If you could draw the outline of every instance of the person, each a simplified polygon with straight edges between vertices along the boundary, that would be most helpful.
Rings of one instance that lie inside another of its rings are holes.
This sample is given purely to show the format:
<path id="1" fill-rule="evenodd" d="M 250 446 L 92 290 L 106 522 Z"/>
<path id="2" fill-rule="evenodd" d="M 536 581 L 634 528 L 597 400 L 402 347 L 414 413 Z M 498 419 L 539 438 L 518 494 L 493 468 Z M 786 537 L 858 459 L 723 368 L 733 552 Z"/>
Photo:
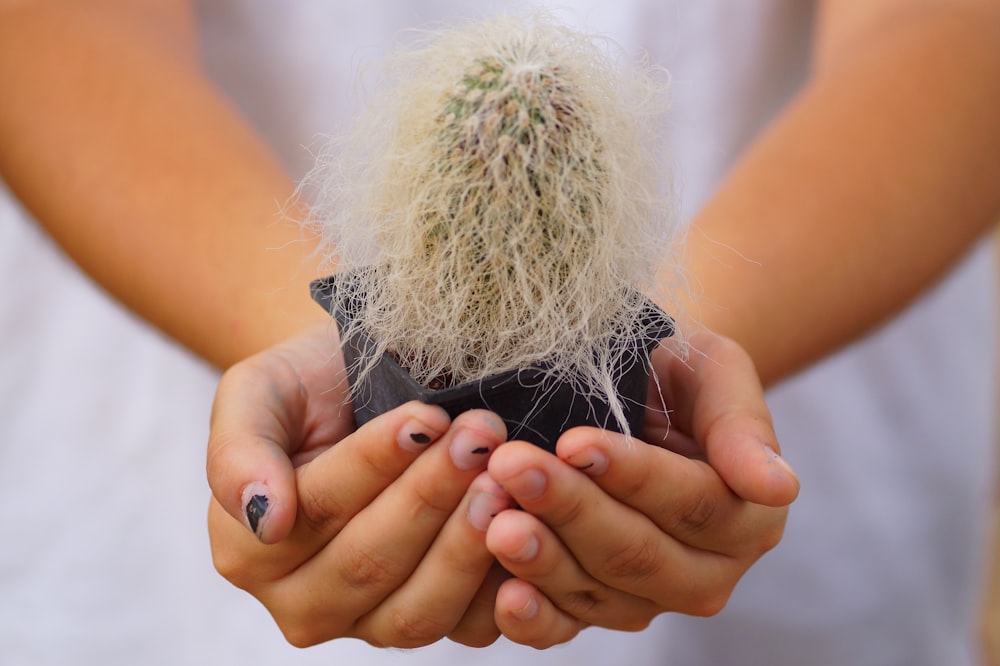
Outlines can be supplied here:
<path id="1" fill-rule="evenodd" d="M 591 661 L 766 662 L 768 655 L 794 662 L 972 663 L 966 631 L 979 563 L 983 487 L 988 483 L 987 433 L 991 394 L 985 369 L 989 367 L 991 292 L 986 288 L 991 259 L 983 248 L 959 261 L 989 222 L 994 128 L 986 119 L 995 103 L 991 86 L 976 85 L 991 78 L 991 12 L 975 4 L 894 8 L 891 3 L 828 3 L 819 20 L 830 47 L 823 85 L 811 82 L 812 102 L 773 126 L 771 152 L 747 152 L 773 167 L 782 147 L 811 152 L 832 147 L 796 141 L 818 109 L 838 110 L 842 124 L 860 117 L 855 109 L 883 109 L 866 97 L 890 94 L 906 113 L 875 115 L 893 121 L 868 129 L 877 139 L 888 129 L 903 133 L 909 149 L 934 149 L 935 159 L 909 159 L 898 153 L 899 139 L 873 142 L 874 157 L 894 157 L 892 171 L 853 161 L 841 174 L 847 181 L 874 188 L 870 173 L 898 176 L 884 188 L 906 194 L 885 197 L 844 195 L 843 202 L 869 205 L 855 215 L 837 215 L 859 232 L 886 218 L 910 222 L 910 215 L 892 215 L 904 203 L 940 235 L 909 233 L 910 226 L 892 238 L 872 237 L 869 258 L 877 267 L 892 256 L 903 266 L 887 264 L 875 279 L 854 249 L 846 255 L 821 251 L 838 234 L 818 240 L 801 261 L 829 280 L 748 280 L 743 275 L 711 285 L 712 258 L 694 259 L 706 302 L 701 317 L 748 346 L 770 384 L 869 329 L 919 291 L 924 297 L 868 339 L 778 387 L 772 396 L 782 441 L 806 482 L 783 545 L 752 569 L 720 616 L 706 621 L 663 616 L 638 636 L 588 630 L 547 659 Z M 181 563 L 194 563 L 198 540 L 178 550 L 178 539 L 191 536 L 186 489 L 201 487 L 185 474 L 187 459 L 168 443 L 187 440 L 211 375 L 87 286 L 70 287 L 47 272 L 82 283 L 14 204 L 4 215 L 14 220 L 6 264 L 31 295 L 11 301 L 3 319 L 20 355 L 4 355 L 4 377 L 33 378 L 5 385 L 13 441 L 32 444 L 5 449 L 5 483 L 33 512 L 19 516 L 6 554 L 4 645 L 14 657 L 42 644 L 54 660 L 76 648 L 73 661 L 114 655 L 116 650 L 135 650 L 134 636 L 144 636 L 147 653 L 169 661 L 252 662 L 272 651 L 289 660 L 263 628 L 266 619 L 206 577 L 184 577 Z M 70 138 L 106 143 L 113 133 L 88 134 L 66 125 L 81 122 L 88 107 L 60 104 L 58 95 L 110 85 L 110 79 L 81 80 L 75 60 L 54 57 L 84 40 L 107 64 L 133 70 L 143 94 L 90 108 L 99 120 L 114 110 L 113 131 L 145 117 L 166 148 L 177 148 L 173 162 L 207 202 L 171 215 L 171 205 L 183 200 L 166 181 L 156 198 L 129 201 L 124 218 L 155 221 L 160 214 L 179 230 L 172 238 L 190 240 L 189 222 L 208 251 L 160 267 L 170 278 L 142 284 L 159 298 L 145 298 L 139 288 L 130 303 L 140 313 L 175 304 L 173 314 L 188 324 L 170 327 L 168 316 L 160 324 L 195 348 L 198 331 L 217 338 L 220 356 L 241 357 L 258 345 L 241 346 L 248 335 L 266 344 L 287 335 L 288 329 L 269 335 L 267 326 L 251 315 L 286 306 L 296 290 L 255 289 L 239 281 L 205 293 L 210 280 L 190 279 L 191 290 L 184 290 L 185 279 L 224 272 L 219 265 L 245 249 L 265 269 L 283 252 L 254 253 L 261 207 L 241 205 L 259 197 L 272 203 L 284 197 L 282 185 L 272 189 L 245 175 L 222 183 L 212 156 L 240 154 L 248 164 L 257 152 L 246 147 L 215 153 L 219 131 L 245 126 L 226 118 L 205 133 L 163 131 L 203 115 L 175 98 L 168 105 L 161 102 L 180 77 L 179 69 L 150 67 L 164 62 L 119 57 L 114 45 L 129 35 L 124 53 L 183 50 L 184 37 L 160 16 L 146 22 L 152 3 L 133 4 L 111 24 L 103 12 L 112 4 L 59 8 L 55 27 L 30 11 L 4 18 L 2 72 L 9 77 L 19 64 L 32 94 L 4 106 L 2 153 L 13 155 L 13 137 L 26 142 L 36 122 L 59 156 L 86 155 L 92 159 L 99 151 L 68 151 Z M 701 209 L 727 165 L 796 90 L 806 74 L 801 70 L 812 6 L 803 3 L 771 3 L 742 9 L 751 15 L 738 21 L 731 8 L 708 2 L 686 7 L 662 3 L 588 7 L 584 17 L 605 31 L 620 35 L 649 31 L 652 55 L 670 66 L 678 93 L 674 122 L 686 131 L 674 140 L 686 182 L 686 210 Z M 402 24 L 441 17 L 432 10 L 451 12 L 446 19 L 462 12 L 444 3 L 378 7 L 284 6 L 279 10 L 249 4 L 205 3 L 201 8 L 209 36 L 203 46 L 216 77 L 293 165 L 307 159 L 297 147 L 346 112 L 347 64 L 357 56 L 357 46 L 381 43 L 385 33 Z M 813 198 L 830 175 L 803 170 L 818 160 L 777 160 L 789 166 L 756 187 L 734 175 L 722 191 L 730 193 L 743 228 L 760 229 L 757 239 L 776 245 L 796 225 L 785 223 L 780 234 L 765 233 L 762 220 L 812 220 L 840 209 Z M 169 164 L 123 158 L 115 170 L 59 160 L 43 163 L 27 143 L 36 181 L 67 195 L 73 185 L 86 193 L 120 193 L 140 163 L 146 171 Z M 149 227 L 77 235 L 77 243 L 93 238 L 113 238 L 117 252 L 73 256 L 93 272 L 111 271 L 115 260 L 134 260 L 147 269 L 155 258 L 170 257 L 169 244 L 141 242 Z M 732 269 L 755 276 L 776 274 L 722 251 L 727 243 L 765 267 L 758 249 L 727 240 L 710 222 L 729 213 L 711 205 L 698 218 L 698 225 Z M 336 641 L 294 658 L 411 660 L 450 654 L 447 642 L 413 655 L 375 652 L 352 641 Z M 87 449 L 55 444 L 72 440 L 94 414 L 115 414 L 102 420 L 101 438 L 133 445 L 111 468 Z M 173 603 L 153 612 L 120 616 L 118 624 L 99 621 L 114 606 L 116 589 L 132 595 L 154 592 Z M 85 373 L 123 369 L 130 391 L 121 396 L 93 396 Z M 74 515 L 129 516 L 132 520 L 82 522 L 62 534 L 50 528 L 64 523 L 65 507 L 82 505 Z M 839 130 L 819 132 L 834 144 L 833 156 L 857 158 L 858 147 L 869 145 L 857 136 L 846 142 Z M 32 169 L 18 170 L 20 185 L 12 184 L 12 159 L 2 163 L 4 179 L 38 216 L 38 205 L 24 194 Z M 946 71 L 947 90 L 908 105 L 910 95 L 926 95 L 926 72 Z M 106 564 L 123 586 L 79 587 L 85 576 Z M 326 102 L 275 107 L 284 101 L 317 95 L 316 74 L 330 82 Z M 932 46 L 944 42 L 946 57 L 919 63 L 926 69 L 898 67 L 899 58 L 942 51 Z M 219 227 L 203 221 L 245 225 L 245 243 L 233 247 Z M 921 249 L 937 261 L 916 262 L 893 243 L 928 241 Z M 876 295 L 876 286 L 892 292 L 874 309 L 855 312 L 854 301 Z M 790 305 L 778 298 L 775 288 L 811 285 Z M 740 322 L 764 327 L 755 349 L 748 335 L 728 328 Z M 510 658 L 513 648 L 477 651 L 481 664 Z M 61 466 L 39 466 L 32 456 L 58 449 Z M 842 87 L 860 75 L 863 95 L 841 99 Z M 705 109 L 746 113 L 743 122 L 706 116 Z M 43 406 L 62 398 L 64 419 L 51 420 Z M 83 625 L 65 619 L 80 604 L 93 616 Z M 844 272 L 864 277 L 863 288 L 840 287 Z M 98 225 L 120 209 L 96 207 L 90 225 Z M 801 233 L 840 229 L 832 222 L 801 225 Z M 839 65 L 844 54 L 865 60 L 844 75 Z M 65 293 L 57 311 L 34 295 Z M 689 49 L 713 45 L 719 58 L 691 56 Z M 956 123 L 933 104 L 963 110 L 963 123 Z M 148 519 L 147 506 L 170 507 L 170 516 Z M 961 225 L 932 225 L 946 208 Z M 129 475 L 130 464 L 156 469 L 157 476 Z M 947 267 L 961 266 L 948 280 L 927 291 Z M 207 205 L 219 192 L 236 209 Z M 73 316 L 72 337 L 55 317 Z M 759 194 L 757 206 L 737 206 L 739 199 Z M 18 49 L 44 57 L 27 60 L 9 55 Z M 875 40 L 872 25 L 896 39 Z M 956 455 L 940 442 L 954 442 L 964 448 Z M 23 575 L 27 563 L 46 578 Z M 909 136 L 922 136 L 929 144 L 910 145 Z M 228 306 L 247 305 L 244 319 Z M 54 397 L 29 403 L 25 394 Z M 831 262 L 811 264 L 817 257 L 837 257 Z M 25 331 L 45 331 L 52 337 L 30 336 Z M 789 208 L 760 210 L 763 203 Z M 918 166 L 934 170 L 921 179 Z M 87 635 L 68 636 L 68 626 Z M 274 270 L 285 276 L 291 263 Z"/>
<path id="2" fill-rule="evenodd" d="M 403 405 L 350 432 L 350 419 L 331 419 L 349 404 L 342 364 L 329 362 L 338 349 L 335 335 L 322 326 L 233 367 L 223 377 L 213 415 L 208 467 L 215 497 L 209 519 L 216 567 L 233 583 L 248 590 L 267 606 L 291 643 L 306 646 L 347 635 L 389 647 L 424 647 L 446 636 L 458 643 L 482 647 L 499 636 L 542 649 L 573 639 L 585 625 L 637 630 L 668 609 L 701 615 L 717 612 L 741 575 L 780 538 L 787 510 L 799 487 L 793 471 L 780 459 L 759 383 L 748 357 L 731 342 L 704 331 L 691 338 L 697 351 L 689 365 L 677 353 L 659 349 L 652 359 L 661 386 L 650 391 L 651 406 L 663 396 L 671 407 L 670 418 L 650 408 L 644 434 L 662 446 L 629 446 L 623 436 L 589 428 L 570 429 L 559 440 L 556 456 L 524 441 L 507 442 L 504 421 L 483 409 L 462 413 L 451 422 L 441 408 L 414 402 Z"/>
<path id="3" fill-rule="evenodd" d="M 211 396 L 217 377 L 211 366 L 225 367 L 314 323 L 327 332 L 326 316 L 307 297 L 313 247 L 279 208 L 293 190 L 293 180 L 257 131 L 202 73 L 195 56 L 194 9 L 182 2 L 108 3 L 8 2 L 0 4 L 0 81 L 13 94 L 0 110 L 1 264 L 8 286 L 0 303 L 0 388 L 5 402 L 0 473 L 13 506 L 0 559 L 0 662 L 33 664 L 102 663 L 131 659 L 145 663 L 327 663 L 331 657 L 370 659 L 368 647 L 345 641 L 303 654 L 287 645 L 257 602 L 230 586 L 212 571 L 203 524 L 207 488 L 200 472 Z M 733 370 L 713 373 L 709 386 L 734 382 L 747 388 L 734 398 L 745 412 L 726 426 L 741 433 L 745 425 L 773 446 L 760 387 L 744 355 L 727 345 L 739 362 Z M 731 580 L 780 535 L 785 509 L 747 509 L 745 529 L 735 534 L 752 541 L 729 571 Z M 703 466 L 700 483 L 724 499 L 731 493 Z M 213 11 L 250 9 L 209 3 L 199 8 L 204 26 L 214 25 Z M 787 505 L 796 483 L 789 475 L 776 497 L 762 499 Z M 777 460 L 754 441 L 750 451 L 768 466 Z M 338 450 L 348 451 L 363 438 L 356 432 Z M 208 41 L 225 53 L 226 40 L 220 35 Z M 703 379 L 692 374 L 686 386 L 701 386 Z M 439 423 L 453 439 L 462 431 Z"/>
<path id="4" fill-rule="evenodd" d="M 0 109 L 0 271 L 5 282 L 0 304 L 0 394 L 2 401 L 0 479 L 11 502 L 0 558 L 0 664 L 193 663 L 249 663 L 261 653 L 280 661 L 291 649 L 262 630 L 254 647 L 232 645 L 268 620 L 265 613 L 218 577 L 211 564 L 205 529 L 204 441 L 217 371 L 323 317 L 293 276 L 309 273 L 301 258 L 311 252 L 275 213 L 294 185 L 269 148 L 206 81 L 198 69 L 192 8 L 181 2 L 103 3 L 0 2 L 0 81 L 5 94 Z"/>
<path id="5" fill-rule="evenodd" d="M 976 664 L 974 621 L 984 561 L 993 459 L 995 300 L 992 251 L 983 239 L 999 209 L 996 108 L 998 3 L 985 1 L 912 3 L 885 0 L 878 2 L 768 2 L 738 9 L 718 3 L 632 3 L 609 8 L 586 5 L 581 15 L 625 44 L 642 46 L 674 75 L 672 155 L 684 180 L 684 216 L 693 220 L 687 266 L 696 286 L 695 314 L 700 321 L 745 345 L 768 386 L 779 438 L 804 482 L 781 546 L 748 571 L 722 611 L 708 619 L 663 614 L 642 634 L 625 639 L 585 630 L 553 659 L 568 661 L 599 645 L 631 646 L 640 653 L 620 651 L 615 662 L 657 663 Z M 258 547 L 241 521 L 236 492 L 252 475 L 223 465 L 210 471 L 217 496 L 231 515 L 212 526 L 224 573 L 263 598 L 285 630 L 301 640 L 311 615 L 327 608 L 314 595 L 273 596 L 285 586 L 257 570 Z M 357 41 L 338 40 L 328 23 L 316 28 L 340 47 L 374 42 L 403 23 L 456 16 L 412 7 L 403 16 L 355 10 L 348 24 L 364 27 Z M 299 405 L 294 399 L 278 408 L 223 383 L 217 405 L 234 401 L 280 415 Z M 456 648 L 440 643 L 421 653 L 440 660 Z M 505 467 L 510 449 L 498 448 L 489 467 Z M 226 440 L 259 432 L 249 420 Z M 476 659 L 508 658 L 507 645 Z M 498 624 L 512 607 L 497 596 Z M 307 590 L 308 582 L 298 577 L 288 587 Z M 264 38 L 282 40 L 268 23 Z M 295 67 L 270 64 L 284 75 Z M 326 80 L 344 80 L 346 68 Z"/>

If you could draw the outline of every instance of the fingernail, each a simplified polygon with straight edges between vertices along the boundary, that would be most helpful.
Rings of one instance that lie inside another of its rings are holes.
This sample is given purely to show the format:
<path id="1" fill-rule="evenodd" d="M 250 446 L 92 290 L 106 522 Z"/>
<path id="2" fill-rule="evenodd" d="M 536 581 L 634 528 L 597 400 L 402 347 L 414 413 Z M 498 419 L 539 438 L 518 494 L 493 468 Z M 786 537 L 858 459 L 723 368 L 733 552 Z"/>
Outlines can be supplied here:
<path id="1" fill-rule="evenodd" d="M 439 431 L 416 419 L 411 419 L 402 426 L 397 437 L 398 445 L 403 449 L 412 452 L 421 452 L 441 435 Z"/>
<path id="2" fill-rule="evenodd" d="M 797 476 L 791 465 L 772 448 L 766 444 L 761 444 L 767 457 L 767 464 L 774 464 L 775 468 L 771 473 L 777 476 L 781 476 L 785 474 L 795 477 Z"/>
<path id="3" fill-rule="evenodd" d="M 454 465 L 461 470 L 469 470 L 485 466 L 490 454 L 498 443 L 495 439 L 486 437 L 474 430 L 464 429 L 456 433 L 450 445 L 450 452 Z"/>
<path id="4" fill-rule="evenodd" d="M 540 499 L 543 495 L 547 486 L 547 479 L 544 473 L 537 469 L 528 469 L 513 477 L 502 482 L 502 487 L 521 501 L 532 501 Z"/>
<path id="5" fill-rule="evenodd" d="M 263 534 L 266 524 L 267 512 L 271 505 L 266 486 L 258 483 L 253 483 L 244 488 L 241 498 L 242 504 L 249 528 L 256 535 L 258 539 L 263 540 Z"/>
<path id="6" fill-rule="evenodd" d="M 519 620 L 526 621 L 533 619 L 538 614 L 538 602 L 533 594 L 528 597 L 527 602 L 520 608 L 513 611 L 513 615 Z"/>
<path id="7" fill-rule="evenodd" d="M 512 553 L 504 553 L 504 556 L 508 559 L 515 562 L 525 562 L 531 560 L 538 554 L 539 548 L 539 541 L 534 535 L 530 535 L 529 537 L 521 547 Z"/>
<path id="8" fill-rule="evenodd" d="M 607 471 L 609 464 L 608 458 L 599 449 L 589 448 L 570 456 L 567 460 L 568 463 L 589 476 L 597 476 L 602 474 Z"/>
<path id="9" fill-rule="evenodd" d="M 505 509 L 511 508 L 512 505 L 509 498 L 501 497 L 485 492 L 481 492 L 473 496 L 470 502 L 468 512 L 468 518 L 473 527 L 481 531 L 485 532 L 495 516 Z"/>

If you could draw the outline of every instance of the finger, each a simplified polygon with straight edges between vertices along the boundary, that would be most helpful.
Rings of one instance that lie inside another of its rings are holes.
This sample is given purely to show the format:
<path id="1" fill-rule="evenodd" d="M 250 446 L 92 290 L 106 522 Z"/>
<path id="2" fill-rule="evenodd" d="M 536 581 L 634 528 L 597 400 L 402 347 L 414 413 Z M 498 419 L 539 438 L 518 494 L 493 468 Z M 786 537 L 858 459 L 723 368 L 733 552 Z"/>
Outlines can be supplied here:
<path id="1" fill-rule="evenodd" d="M 294 530 L 278 544 L 264 547 L 245 530 L 245 520 L 231 518 L 231 512 L 223 512 L 218 502 L 213 502 L 210 518 L 213 558 L 220 573 L 236 585 L 248 589 L 283 576 L 324 548 L 346 523 L 400 476 L 409 465 L 447 430 L 450 421 L 443 409 L 417 402 L 410 402 L 378 416 L 296 471 L 298 476 L 292 486 L 299 496 L 294 505 L 298 507 Z"/>
<path id="2" fill-rule="evenodd" d="M 207 475 L 213 494 L 223 508 L 266 543 L 274 543 L 286 537 L 294 525 L 297 503 L 293 470 L 294 462 L 305 460 L 349 433 L 353 426 L 342 363 L 338 350 L 336 333 L 328 325 L 314 327 L 280 346 L 252 357 L 234 366 L 221 377 L 213 405 L 207 457 Z M 314 387 L 312 392 L 303 390 L 303 386 Z"/>
<path id="3" fill-rule="evenodd" d="M 553 531 L 590 575 L 609 586 L 662 605 L 667 609 L 699 614 L 715 608 L 719 596 L 727 596 L 741 571 L 731 557 L 694 548 L 664 532 L 649 517 L 611 497 L 585 475 L 549 454 L 525 443 L 511 442 L 497 451 L 489 465 L 490 475 L 507 490 L 524 509 L 537 517 Z M 660 488 L 668 488 L 673 479 L 660 480 Z"/>
<path id="4" fill-rule="evenodd" d="M 498 589 L 502 583 L 510 578 L 510 574 L 494 561 L 489 572 L 463 616 L 447 637 L 454 642 L 471 647 L 485 647 L 495 642 L 500 635 L 500 631 L 496 624 L 494 613 Z"/>
<path id="5" fill-rule="evenodd" d="M 690 352 L 686 363 L 662 350 L 654 356 L 654 367 L 672 409 L 672 427 L 690 434 L 703 450 L 709 462 L 736 494 L 747 501 L 770 506 L 786 506 L 794 500 L 799 490 L 798 478 L 792 468 L 779 455 L 780 450 L 761 386 L 751 359 L 735 342 L 706 331 L 700 331 L 690 337 Z"/>
<path id="6" fill-rule="evenodd" d="M 576 428 L 565 433 L 557 444 L 557 452 L 560 458 L 592 479 L 604 493 L 652 521 L 658 529 L 689 546 L 730 556 L 740 555 L 761 549 L 780 536 L 784 512 L 767 510 L 738 498 L 714 469 L 704 461 L 693 459 L 610 432 L 593 428 Z M 614 510 L 609 506 L 601 506 L 597 511 Z M 585 488 L 579 492 L 594 494 L 594 490 Z M 571 486 L 561 492 L 574 492 Z M 600 502 L 599 493 L 593 501 Z"/>
<path id="7" fill-rule="evenodd" d="M 581 623 L 597 625 L 618 630 L 635 631 L 645 628 L 661 608 L 648 600 L 615 589 L 596 579 L 583 569 L 563 543 L 538 519 L 525 511 L 504 511 L 495 518 L 487 534 L 487 546 L 504 568 L 517 578 L 529 584 L 555 605 L 551 612 L 536 603 L 528 606 L 518 605 L 498 607 L 516 619 L 527 620 L 526 613 L 531 610 L 542 611 L 538 622 L 568 631 L 572 629 L 579 630 Z M 522 634 L 512 635 L 509 628 L 503 632 L 514 641 L 527 642 Z M 552 636 L 558 643 L 565 640 L 561 631 L 555 631 Z M 516 625 L 534 632 L 537 628 L 533 622 L 530 627 L 526 624 Z"/>
<path id="8" fill-rule="evenodd" d="M 333 540 L 296 570 L 296 574 L 268 593 L 265 604 L 274 603 L 290 624 L 320 640 L 348 634 L 377 643 L 394 644 L 385 640 L 386 636 L 370 636 L 355 628 L 355 622 L 381 603 L 412 574 L 445 523 L 462 500 L 472 482 L 486 466 L 489 456 L 507 437 L 502 419 L 489 412 L 474 409 L 457 417 L 448 432 L 423 453 L 394 481 L 349 519 Z M 310 472 L 310 483 L 300 483 L 304 495 L 324 492 L 328 485 L 325 474 Z M 336 452 L 337 446 L 316 460 L 328 463 L 327 456 Z"/>
<path id="9" fill-rule="evenodd" d="M 298 470 L 297 482 L 299 498 L 298 528 L 313 535 L 316 543 L 325 544 L 392 483 L 396 482 L 408 467 L 447 432 L 451 423 L 446 411 L 437 406 L 411 401 L 378 416 Z"/>
<path id="10" fill-rule="evenodd" d="M 441 529 L 433 543 L 405 582 L 356 625 L 356 633 L 366 637 L 374 637 L 379 643 L 399 647 L 418 647 L 432 643 L 453 632 L 469 609 L 494 563 L 494 558 L 485 546 L 485 530 L 494 515 L 514 506 L 510 496 L 483 472 L 471 485 L 465 498 Z M 467 635 L 467 640 L 480 643 L 493 641 L 497 632 L 490 616 L 479 616 L 479 621 L 490 619 L 490 626 L 481 627 L 481 633 Z M 467 634 L 472 630 L 471 625 L 466 627 Z"/>
<path id="11" fill-rule="evenodd" d="M 283 363 L 275 363 L 270 377 L 255 364 L 243 363 L 233 367 L 221 377 L 213 405 L 207 459 L 207 475 L 214 497 L 228 513 L 266 543 L 274 543 L 286 537 L 294 524 L 297 507 L 294 473 L 290 456 L 297 443 L 298 433 L 285 425 L 294 420 L 289 412 L 304 409 L 299 396 L 295 389 L 298 385 L 298 378 L 291 367 Z"/>
<path id="12" fill-rule="evenodd" d="M 528 582 L 515 578 L 511 578 L 502 584 L 497 594 L 495 614 L 495 622 L 500 631 L 511 641 L 539 649 L 544 649 L 567 642 L 575 637 L 587 624 L 560 610 L 543 594 Z"/>

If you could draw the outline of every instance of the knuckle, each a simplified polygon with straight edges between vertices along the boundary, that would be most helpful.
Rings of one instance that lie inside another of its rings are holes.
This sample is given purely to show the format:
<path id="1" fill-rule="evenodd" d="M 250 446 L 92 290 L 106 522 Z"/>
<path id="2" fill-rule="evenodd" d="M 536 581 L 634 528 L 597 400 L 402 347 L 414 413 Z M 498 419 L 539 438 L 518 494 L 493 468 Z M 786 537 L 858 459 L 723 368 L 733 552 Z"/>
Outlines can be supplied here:
<path id="1" fill-rule="evenodd" d="M 248 586 L 248 578 L 247 574 L 248 568 L 245 564 L 244 558 L 234 555 L 233 551 L 219 548 L 213 546 L 211 552 L 214 569 L 225 579 L 235 586 L 241 589 L 246 589 Z"/>
<path id="2" fill-rule="evenodd" d="M 432 644 L 445 637 L 452 628 L 442 620 L 411 608 L 392 609 L 388 616 L 386 629 L 387 635 L 383 638 L 386 644 L 401 648 L 416 648 Z"/>
<path id="3" fill-rule="evenodd" d="M 378 555 L 374 550 L 345 545 L 343 557 L 339 575 L 344 584 L 350 589 L 363 594 L 370 594 L 374 597 L 379 597 L 381 591 L 394 588 L 400 577 L 399 565 L 390 558 Z"/>
<path id="4" fill-rule="evenodd" d="M 277 621 L 278 626 L 287 642 L 293 646 L 299 648 L 307 648 L 318 644 L 324 641 L 324 640 L 313 627 L 299 623 L 289 623 Z"/>
<path id="5" fill-rule="evenodd" d="M 227 541 L 213 537 L 210 541 L 210 550 L 213 566 L 218 574 L 238 588 L 248 591 L 260 583 L 259 568 L 245 549 L 231 546 Z"/>
<path id="6" fill-rule="evenodd" d="M 449 640 L 462 645 L 473 648 L 482 648 L 490 646 L 500 638 L 501 632 L 496 627 L 491 627 L 474 632 L 465 630 L 454 631 L 448 634 Z"/>
<path id="7" fill-rule="evenodd" d="M 468 579 L 477 578 L 482 578 L 485 569 L 493 557 L 487 551 L 475 552 L 468 548 L 453 548 L 442 554 L 442 563 L 448 572 L 456 578 Z M 492 599 L 487 607 L 492 611 Z M 473 604 L 481 603 L 477 599 Z M 483 558 L 492 558 L 487 560 Z"/>
<path id="8" fill-rule="evenodd" d="M 347 512 L 333 491 L 311 484 L 299 484 L 298 520 L 311 532 L 327 536 L 334 535 L 340 531 L 346 522 L 345 518 Z"/>
<path id="9" fill-rule="evenodd" d="M 784 532 L 784 523 L 780 522 L 773 525 L 763 531 L 759 538 L 757 556 L 762 556 L 777 546 L 782 540 Z"/>
<path id="10" fill-rule="evenodd" d="M 711 617 L 716 615 L 724 609 L 728 602 L 731 592 L 730 588 L 712 593 L 704 594 L 699 595 L 697 599 L 685 612 L 691 615 L 701 617 Z"/>
<path id="11" fill-rule="evenodd" d="M 641 632 L 648 628 L 652 621 L 655 615 L 645 615 L 641 616 L 627 617 L 621 619 L 613 628 L 620 631 L 631 632 Z"/>
<path id="12" fill-rule="evenodd" d="M 344 626 L 326 621 L 321 621 L 318 617 L 328 620 L 325 616 L 319 616 L 312 614 L 299 613 L 292 615 L 283 615 L 269 608 L 275 622 L 287 642 L 291 645 L 298 648 L 307 648 L 338 638 L 349 636 Z"/>
<path id="13" fill-rule="evenodd" d="M 423 516 L 449 516 L 456 506 L 456 499 L 452 497 L 448 489 L 440 484 L 440 480 L 430 476 L 420 478 L 414 486 L 415 501 L 412 505 L 413 519 L 417 520 Z"/>
<path id="14" fill-rule="evenodd" d="M 656 488 L 660 485 L 654 482 L 655 467 L 654 460 L 649 456 L 656 456 L 663 452 L 657 447 L 646 445 L 636 442 L 630 444 L 638 455 L 634 456 L 635 464 L 630 466 L 629 473 L 621 482 L 621 486 L 615 490 L 615 495 L 623 502 L 630 505 L 643 504 L 651 488 Z"/>
<path id="15" fill-rule="evenodd" d="M 651 578 L 659 571 L 661 564 L 661 556 L 660 549 L 654 539 L 646 537 L 638 540 L 633 540 L 626 543 L 618 550 L 609 554 L 604 565 L 607 574 L 614 578 L 631 580 L 640 582 Z"/>
<path id="16" fill-rule="evenodd" d="M 559 601 L 559 607 L 565 612 L 574 617 L 586 620 L 593 617 L 602 602 L 600 595 L 595 590 L 578 590 L 568 594 Z"/>
<path id="17" fill-rule="evenodd" d="M 694 579 L 686 581 L 683 585 L 673 590 L 669 597 L 672 601 L 670 610 L 698 617 L 712 617 L 725 608 L 741 574 L 745 569 L 734 570 L 728 558 L 724 558 L 717 561 L 717 565 L 710 579 L 711 583 L 703 584 L 696 583 Z"/>
<path id="18" fill-rule="evenodd" d="M 345 631 L 347 627 L 339 618 L 333 616 L 325 609 L 319 608 L 312 604 L 302 604 L 283 594 L 260 595 L 259 600 L 264 604 L 287 642 L 297 648 L 306 648 L 346 635 Z"/>
<path id="19" fill-rule="evenodd" d="M 583 500 L 580 496 L 574 495 L 565 502 L 561 503 L 550 516 L 547 516 L 545 521 L 549 526 L 557 531 L 562 528 L 577 522 L 581 516 L 585 514 L 585 504 Z"/>
<path id="20" fill-rule="evenodd" d="M 693 535 L 701 533 L 710 527 L 718 511 L 718 499 L 709 493 L 699 493 L 682 507 L 675 515 L 671 531 L 679 531 L 684 534 Z"/>
<path id="21" fill-rule="evenodd" d="M 733 359 L 747 359 L 748 355 L 741 345 L 731 338 L 715 332 L 699 337 L 699 349 L 705 353 L 710 358 Z"/>

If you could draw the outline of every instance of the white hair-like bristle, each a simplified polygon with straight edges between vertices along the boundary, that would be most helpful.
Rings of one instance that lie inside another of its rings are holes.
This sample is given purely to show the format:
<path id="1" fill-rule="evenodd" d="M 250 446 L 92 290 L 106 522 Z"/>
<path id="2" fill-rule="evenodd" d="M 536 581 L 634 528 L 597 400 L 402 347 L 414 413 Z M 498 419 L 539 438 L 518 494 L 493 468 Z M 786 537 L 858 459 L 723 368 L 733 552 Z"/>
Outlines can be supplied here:
<path id="1" fill-rule="evenodd" d="M 509 370 L 542 364 L 585 395 L 606 399 L 621 429 L 629 432 L 614 386 L 624 358 L 646 342 L 642 337 L 643 294 L 655 290 L 655 276 L 674 261 L 674 214 L 669 174 L 655 154 L 666 100 L 664 74 L 628 59 L 612 44 L 561 26 L 546 13 L 522 17 L 505 15 L 467 26 L 424 33 L 418 43 L 391 56 L 382 68 L 387 80 L 350 135 L 331 144 L 303 184 L 315 201 L 311 220 L 320 226 L 329 252 L 363 307 L 344 337 L 361 330 L 375 342 L 378 352 L 392 352 L 422 385 L 459 384 Z"/>

